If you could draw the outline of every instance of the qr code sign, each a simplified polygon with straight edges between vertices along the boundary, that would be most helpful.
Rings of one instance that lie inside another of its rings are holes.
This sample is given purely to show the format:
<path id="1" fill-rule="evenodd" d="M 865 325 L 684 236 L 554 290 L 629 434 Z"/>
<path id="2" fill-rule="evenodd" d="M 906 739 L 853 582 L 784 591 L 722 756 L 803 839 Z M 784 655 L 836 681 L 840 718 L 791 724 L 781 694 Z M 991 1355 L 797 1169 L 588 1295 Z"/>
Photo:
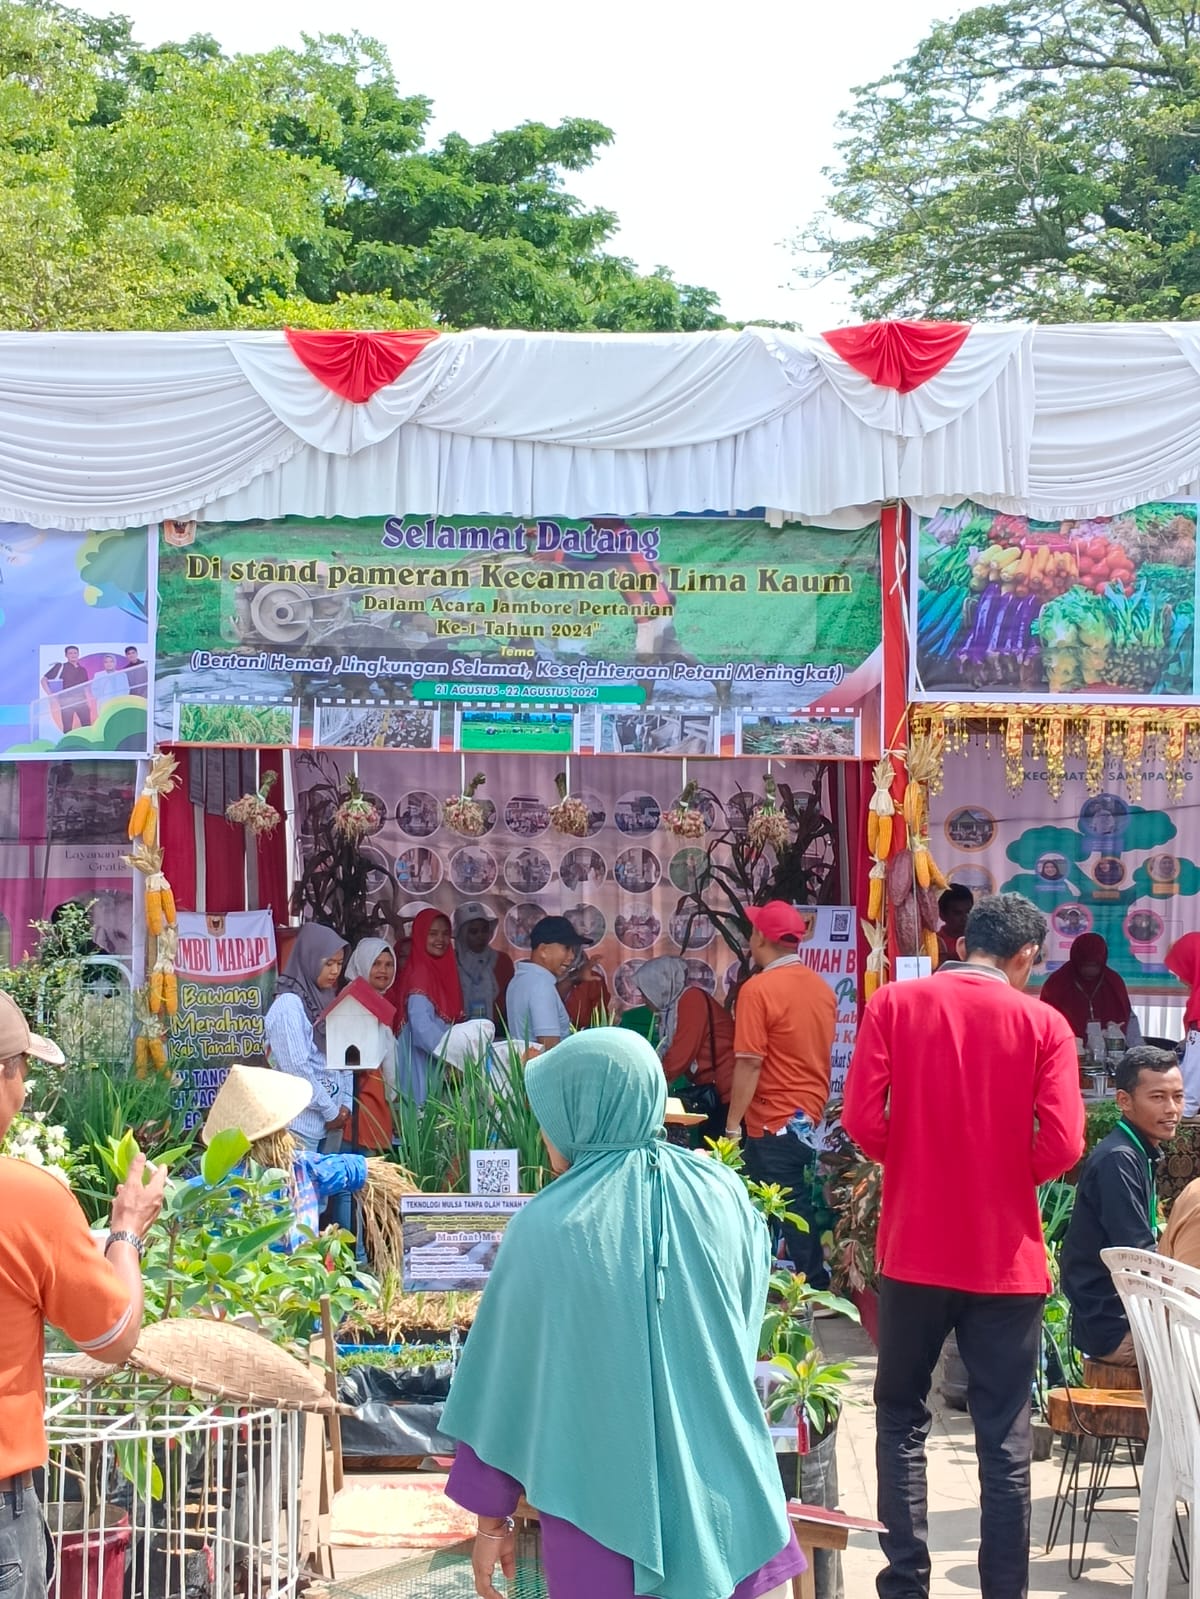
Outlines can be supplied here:
<path id="1" fill-rule="evenodd" d="M 503 1151 L 472 1151 L 470 1164 L 472 1194 L 492 1197 L 517 1193 L 519 1189 L 519 1158 L 517 1150 Z"/>

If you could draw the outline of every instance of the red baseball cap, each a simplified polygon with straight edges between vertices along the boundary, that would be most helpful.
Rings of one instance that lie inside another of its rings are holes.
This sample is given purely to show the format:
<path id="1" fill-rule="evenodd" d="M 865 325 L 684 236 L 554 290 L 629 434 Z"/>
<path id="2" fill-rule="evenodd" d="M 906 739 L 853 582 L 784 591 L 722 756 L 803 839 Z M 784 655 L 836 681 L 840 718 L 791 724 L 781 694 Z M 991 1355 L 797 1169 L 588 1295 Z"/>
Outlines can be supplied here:
<path id="1" fill-rule="evenodd" d="M 771 943 L 801 942 L 807 934 L 808 925 L 804 917 L 789 903 L 781 900 L 773 900 L 760 907 L 747 907 L 745 914 L 752 927 Z"/>

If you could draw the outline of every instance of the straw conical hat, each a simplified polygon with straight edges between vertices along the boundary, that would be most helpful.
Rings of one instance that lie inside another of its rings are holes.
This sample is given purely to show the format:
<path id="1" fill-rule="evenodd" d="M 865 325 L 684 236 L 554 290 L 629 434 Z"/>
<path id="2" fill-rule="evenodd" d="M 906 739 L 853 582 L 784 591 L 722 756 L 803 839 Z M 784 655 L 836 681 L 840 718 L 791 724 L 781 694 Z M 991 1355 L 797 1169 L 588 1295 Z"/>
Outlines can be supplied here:
<path id="1" fill-rule="evenodd" d="M 698 1125 L 708 1119 L 702 1114 L 687 1112 L 680 1098 L 667 1098 L 664 1119 L 665 1125 L 688 1126 Z"/>
<path id="2" fill-rule="evenodd" d="M 306 1081 L 290 1074 L 269 1068 L 249 1067 L 236 1062 L 231 1066 L 207 1116 L 201 1136 L 206 1145 L 219 1133 L 228 1129 L 239 1129 L 252 1142 L 284 1129 L 310 1102 L 313 1090 Z"/>

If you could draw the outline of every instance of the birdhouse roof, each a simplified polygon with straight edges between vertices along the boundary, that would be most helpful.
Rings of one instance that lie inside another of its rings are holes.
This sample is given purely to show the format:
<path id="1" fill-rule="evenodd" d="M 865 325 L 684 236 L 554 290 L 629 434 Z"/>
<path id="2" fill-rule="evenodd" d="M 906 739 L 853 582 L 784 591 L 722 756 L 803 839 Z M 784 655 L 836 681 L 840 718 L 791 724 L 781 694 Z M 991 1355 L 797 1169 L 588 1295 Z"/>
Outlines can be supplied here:
<path id="1" fill-rule="evenodd" d="M 363 978 L 355 978 L 346 988 L 342 990 L 326 1008 L 322 1015 L 327 1018 L 348 1000 L 356 1001 L 383 1025 L 390 1028 L 394 1026 L 395 1008 Z"/>

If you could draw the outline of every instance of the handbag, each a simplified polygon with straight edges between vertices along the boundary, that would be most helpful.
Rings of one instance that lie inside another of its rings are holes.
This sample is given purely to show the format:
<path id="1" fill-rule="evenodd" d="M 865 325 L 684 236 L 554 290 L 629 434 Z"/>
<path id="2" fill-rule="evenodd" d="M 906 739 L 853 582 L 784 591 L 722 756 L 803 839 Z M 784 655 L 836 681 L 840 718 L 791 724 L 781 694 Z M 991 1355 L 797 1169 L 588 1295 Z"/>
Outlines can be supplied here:
<path id="1" fill-rule="evenodd" d="M 688 1114 L 701 1114 L 711 1121 L 723 1114 L 724 1107 L 713 1082 L 701 1084 L 692 1084 L 677 1093 Z M 712 998 L 705 995 L 711 1061 L 715 1072 L 716 1060 L 715 1034 L 712 1015 Z"/>

